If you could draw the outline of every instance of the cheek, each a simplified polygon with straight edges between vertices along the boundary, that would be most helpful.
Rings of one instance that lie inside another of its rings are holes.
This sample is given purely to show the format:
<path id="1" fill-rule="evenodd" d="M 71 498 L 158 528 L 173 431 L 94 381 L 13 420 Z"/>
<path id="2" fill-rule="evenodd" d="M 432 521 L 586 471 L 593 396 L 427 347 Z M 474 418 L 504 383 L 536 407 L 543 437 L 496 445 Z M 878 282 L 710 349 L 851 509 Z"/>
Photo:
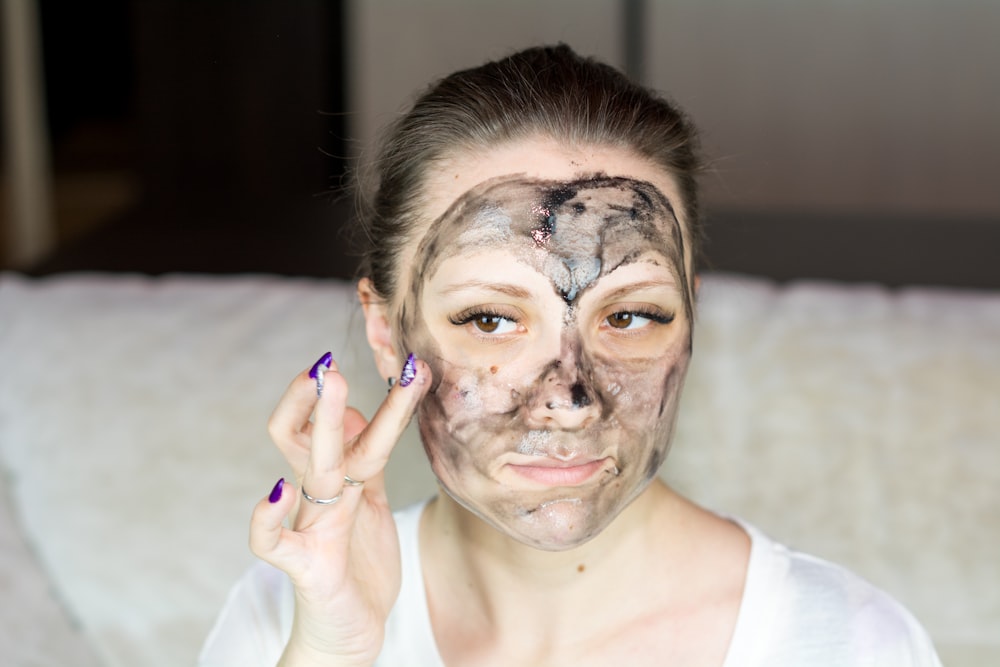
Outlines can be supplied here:
<path id="1" fill-rule="evenodd" d="M 627 429 L 656 427 L 667 416 L 669 405 L 676 402 L 686 370 L 689 354 L 686 349 L 680 348 L 661 356 L 623 363 L 618 359 L 598 360 L 595 364 L 595 382 L 607 401 L 606 416 L 615 418 Z"/>
<path id="2" fill-rule="evenodd" d="M 499 346 L 483 346 L 469 350 L 464 350 L 452 343 L 439 345 L 442 352 L 429 362 L 435 377 L 434 398 L 439 404 L 440 413 L 450 420 L 462 423 L 477 421 L 494 427 L 522 408 L 533 385 L 537 384 L 541 371 L 554 360 L 534 351 L 531 345 Z"/>
<path id="3" fill-rule="evenodd" d="M 672 439 L 683 382 L 685 377 L 688 359 L 686 355 L 682 360 L 671 368 L 662 382 L 663 389 L 660 393 L 660 403 L 656 407 L 657 416 L 654 427 L 658 440 L 658 446 L 652 448 L 647 465 L 646 477 L 650 478 L 657 473 L 667 455 Z"/>
<path id="4" fill-rule="evenodd" d="M 422 401 L 418 410 L 418 421 L 425 450 L 432 464 L 440 475 L 439 465 L 456 470 L 473 459 L 488 456 L 489 452 L 483 451 L 484 441 L 495 439 L 502 424 L 509 421 L 504 415 L 511 410 L 511 392 L 502 376 L 490 372 L 489 368 L 470 368 L 438 359 L 428 362 L 435 377 L 434 386 Z"/>
<path id="5" fill-rule="evenodd" d="M 676 419 L 677 409 L 690 354 L 686 345 L 666 355 L 637 364 L 615 364 L 601 380 L 613 388 L 603 421 L 606 428 L 619 432 L 623 445 L 619 451 L 619 465 L 625 478 L 646 482 L 657 474 L 669 450 Z"/>
<path id="6" fill-rule="evenodd" d="M 472 363 L 466 365 L 440 361 L 435 366 L 434 371 L 438 380 L 433 397 L 439 404 L 441 413 L 449 418 L 468 421 L 491 415 L 504 414 L 511 410 L 518 394 L 515 386 L 507 376 L 501 373 L 496 365 L 497 372 L 491 372 L 490 367 Z"/>

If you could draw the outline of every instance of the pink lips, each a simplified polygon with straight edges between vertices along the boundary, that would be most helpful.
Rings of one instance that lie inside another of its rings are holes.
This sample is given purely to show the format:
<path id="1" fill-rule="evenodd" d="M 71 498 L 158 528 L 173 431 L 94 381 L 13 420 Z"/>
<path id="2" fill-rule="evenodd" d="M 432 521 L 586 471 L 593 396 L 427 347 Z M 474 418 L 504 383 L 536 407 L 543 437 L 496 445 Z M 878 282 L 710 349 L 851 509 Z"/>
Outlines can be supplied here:
<path id="1" fill-rule="evenodd" d="M 548 486 L 578 486 L 590 480 L 604 468 L 606 459 L 599 459 L 580 462 L 576 461 L 565 461 L 549 458 L 543 458 L 536 462 L 529 465 L 515 464 L 508 464 L 513 471 L 530 480 Z"/>

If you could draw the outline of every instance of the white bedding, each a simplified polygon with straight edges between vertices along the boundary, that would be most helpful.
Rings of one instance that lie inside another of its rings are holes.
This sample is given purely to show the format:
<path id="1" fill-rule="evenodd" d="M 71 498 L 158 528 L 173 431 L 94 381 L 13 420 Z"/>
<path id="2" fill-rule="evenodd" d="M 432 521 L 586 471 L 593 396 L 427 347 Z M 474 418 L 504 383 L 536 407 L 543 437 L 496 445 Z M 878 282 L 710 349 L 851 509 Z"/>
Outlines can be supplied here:
<path id="1" fill-rule="evenodd" d="M 369 412 L 385 392 L 364 345 L 361 317 L 349 285 L 340 282 L 256 277 L 66 276 L 37 281 L 6 273 L 0 277 L 0 465 L 7 476 L 9 503 L 0 504 L 0 663 L 15 665 L 173 666 L 191 664 L 226 590 L 251 559 L 245 544 L 249 509 L 287 471 L 263 431 L 270 409 L 292 376 L 330 348 L 352 383 L 354 402 Z M 767 281 L 708 275 L 704 277 L 692 364 L 675 445 L 664 474 L 682 489 L 709 507 L 743 516 L 785 542 L 847 564 L 906 602 L 934 636 L 946 665 L 1000 665 L 1000 294 L 807 284 L 779 287 Z M 390 472 L 392 500 L 397 507 L 427 494 L 434 487 L 413 434 L 395 453 Z"/>

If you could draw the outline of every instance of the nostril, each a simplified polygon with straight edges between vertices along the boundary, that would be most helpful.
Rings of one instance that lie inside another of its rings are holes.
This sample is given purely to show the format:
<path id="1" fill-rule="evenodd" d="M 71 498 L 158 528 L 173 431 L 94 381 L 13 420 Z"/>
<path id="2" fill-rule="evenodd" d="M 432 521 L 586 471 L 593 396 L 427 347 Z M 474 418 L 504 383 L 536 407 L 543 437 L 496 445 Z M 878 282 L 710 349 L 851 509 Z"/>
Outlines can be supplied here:
<path id="1" fill-rule="evenodd" d="M 555 398 L 548 400 L 544 403 L 545 408 L 549 410 L 568 409 L 580 409 L 585 408 L 593 404 L 593 400 L 590 394 L 582 384 L 577 383 L 571 386 L 569 393 L 568 400 Z"/>

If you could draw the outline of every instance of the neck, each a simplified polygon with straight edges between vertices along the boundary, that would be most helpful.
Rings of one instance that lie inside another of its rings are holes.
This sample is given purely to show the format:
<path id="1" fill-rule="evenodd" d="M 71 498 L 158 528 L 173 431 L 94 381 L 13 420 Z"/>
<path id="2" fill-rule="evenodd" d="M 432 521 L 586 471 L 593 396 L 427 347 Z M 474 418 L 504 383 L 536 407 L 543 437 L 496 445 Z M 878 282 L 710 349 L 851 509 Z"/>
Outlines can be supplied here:
<path id="1" fill-rule="evenodd" d="M 524 545 L 487 524 L 443 493 L 425 512 L 422 530 L 422 549 L 432 567 L 424 566 L 432 612 L 461 601 L 457 608 L 467 610 L 473 602 L 483 623 L 500 635 L 529 625 L 535 633 L 541 628 L 557 634 L 564 622 L 579 629 L 581 604 L 588 608 L 587 623 L 600 626 L 609 618 L 623 619 L 622 612 L 635 604 L 635 592 L 647 586 L 653 568 L 661 572 L 682 560 L 687 546 L 683 536 L 685 502 L 657 479 L 603 531 L 591 540 L 571 550 L 550 552 Z"/>
<path id="2" fill-rule="evenodd" d="M 447 664 L 606 664 L 617 660 L 630 664 L 648 664 L 652 655 L 658 664 L 722 664 L 737 619 L 750 551 L 749 538 L 741 528 L 688 502 L 657 479 L 597 537 L 571 551 L 547 552 L 523 545 L 491 527 L 443 494 L 424 512 L 420 539 L 425 583 L 435 639 Z"/>

